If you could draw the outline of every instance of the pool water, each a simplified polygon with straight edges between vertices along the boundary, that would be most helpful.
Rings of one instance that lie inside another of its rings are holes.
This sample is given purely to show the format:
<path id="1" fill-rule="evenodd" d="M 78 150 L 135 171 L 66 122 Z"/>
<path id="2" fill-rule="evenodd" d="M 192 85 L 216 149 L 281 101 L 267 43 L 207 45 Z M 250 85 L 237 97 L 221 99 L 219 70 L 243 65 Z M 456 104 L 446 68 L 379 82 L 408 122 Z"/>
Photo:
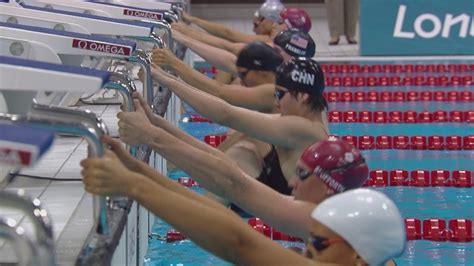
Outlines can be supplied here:
<path id="1" fill-rule="evenodd" d="M 397 204 L 404 218 L 414 218 L 422 220 L 437 218 L 446 220 L 455 219 L 469 219 L 474 221 L 474 188 L 434 187 L 384 187 L 374 189 L 384 192 Z M 401 169 L 409 171 L 416 170 L 468 170 L 474 173 L 474 150 L 442 151 L 419 150 L 362 150 L 371 170 L 380 169 L 386 170 Z M 156 235 L 163 236 L 172 228 L 157 217 L 153 232 L 145 265 L 230 265 L 198 247 L 188 240 L 169 243 L 156 239 Z M 459 136 L 474 135 L 474 123 L 440 123 L 418 124 L 374 124 L 352 123 L 330 123 L 330 133 L 336 135 L 371 135 L 375 136 L 382 135 L 424 135 Z M 474 265 L 474 242 L 465 243 L 445 242 L 435 242 L 423 240 L 408 241 L 404 254 L 395 261 L 400 265 Z M 465 111 L 474 109 L 473 102 L 438 102 L 434 101 L 422 102 L 354 103 L 329 103 L 329 110 L 336 110 L 340 111 L 349 110 L 381 110 L 385 111 L 396 110 L 433 111 L 442 110 L 447 111 L 458 110 Z M 180 127 L 187 132 L 202 140 L 205 135 L 226 133 L 227 128 L 210 123 L 180 123 Z M 173 179 L 189 175 L 181 171 L 171 171 L 168 176 Z M 464 87 L 441 88 L 445 90 L 461 90 L 474 92 L 474 86 Z M 396 90 L 426 90 L 427 87 L 397 87 Z M 279 241 L 284 246 L 295 246 L 303 247 L 302 243 Z M 184 116 L 194 114 L 192 110 L 188 108 Z M 191 188 L 202 194 L 203 189 L 196 187 Z M 383 90 L 390 90 L 390 87 L 384 87 Z M 429 91 L 437 88 L 428 87 Z"/>

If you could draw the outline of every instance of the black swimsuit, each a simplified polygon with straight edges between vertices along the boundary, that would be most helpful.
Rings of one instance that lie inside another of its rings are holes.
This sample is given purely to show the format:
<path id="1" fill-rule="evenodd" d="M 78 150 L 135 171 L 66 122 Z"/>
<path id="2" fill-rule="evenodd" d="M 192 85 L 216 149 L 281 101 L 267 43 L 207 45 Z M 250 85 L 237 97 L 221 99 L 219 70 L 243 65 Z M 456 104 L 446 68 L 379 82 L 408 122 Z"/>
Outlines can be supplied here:
<path id="1" fill-rule="evenodd" d="M 288 182 L 285 177 L 282 171 L 277 151 L 274 144 L 272 146 L 271 151 L 264 157 L 263 170 L 257 180 L 263 183 L 277 191 L 283 194 L 287 195 L 291 195 L 291 190 L 288 185 Z M 329 135 L 324 127 L 322 127 L 328 137 Z"/>
<path id="2" fill-rule="evenodd" d="M 279 159 L 278 154 L 274 145 L 272 145 L 271 151 L 265 156 L 263 164 L 263 169 L 260 175 L 257 180 L 267 185 L 277 191 L 283 194 L 287 195 L 291 195 L 291 190 L 288 186 L 288 183 L 282 171 Z"/>
<path id="3" fill-rule="evenodd" d="M 282 172 L 278 155 L 278 154 L 273 144 L 271 151 L 264 157 L 263 162 L 262 171 L 260 175 L 256 179 L 262 183 L 285 195 L 291 195 L 291 190 L 288 186 L 288 183 L 284 176 Z M 240 209 L 236 204 L 231 204 L 231 209 L 238 213 L 241 216 L 247 218 L 253 216 Z"/>

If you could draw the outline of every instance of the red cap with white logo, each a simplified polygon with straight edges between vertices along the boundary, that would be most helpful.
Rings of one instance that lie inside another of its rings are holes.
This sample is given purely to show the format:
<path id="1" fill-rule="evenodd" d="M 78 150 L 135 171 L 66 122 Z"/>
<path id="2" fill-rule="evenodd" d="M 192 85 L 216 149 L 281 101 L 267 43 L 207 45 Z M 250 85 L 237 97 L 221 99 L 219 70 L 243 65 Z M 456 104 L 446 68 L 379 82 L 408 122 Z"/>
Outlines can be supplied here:
<path id="1" fill-rule="evenodd" d="M 311 19 L 309 15 L 304 9 L 298 8 L 293 8 L 289 7 L 291 8 L 286 8 L 282 10 L 280 14 L 280 18 L 279 22 L 282 23 L 286 23 L 289 28 L 297 28 L 305 32 L 309 32 L 311 30 L 312 24 Z"/>
<path id="2" fill-rule="evenodd" d="M 307 148 L 300 157 L 300 160 L 314 172 L 327 186 L 331 190 L 335 193 L 339 193 L 351 189 L 361 187 L 368 177 L 369 171 L 365 160 L 360 151 L 345 141 L 333 138 L 327 140 L 318 142 Z"/>

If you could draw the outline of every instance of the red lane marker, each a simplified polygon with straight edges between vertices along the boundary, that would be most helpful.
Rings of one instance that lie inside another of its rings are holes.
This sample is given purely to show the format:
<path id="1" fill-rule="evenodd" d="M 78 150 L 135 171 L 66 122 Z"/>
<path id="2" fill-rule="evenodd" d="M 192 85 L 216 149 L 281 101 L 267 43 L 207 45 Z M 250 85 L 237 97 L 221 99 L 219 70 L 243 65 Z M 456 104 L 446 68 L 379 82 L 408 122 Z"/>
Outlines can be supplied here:
<path id="1" fill-rule="evenodd" d="M 323 94 L 328 102 L 403 102 L 426 101 L 438 101 L 461 102 L 470 102 L 474 101 L 474 93 L 470 91 L 413 91 L 371 91 L 367 92 L 363 91 L 346 91 L 342 92 L 332 91 L 329 88 L 329 91 L 323 93 Z"/>
<path id="2" fill-rule="evenodd" d="M 411 186 L 426 187 L 430 186 L 435 187 L 461 187 L 468 188 L 472 187 L 473 182 L 472 177 L 472 172 L 465 170 L 456 170 L 451 172 L 443 169 L 429 171 L 427 170 L 419 169 L 411 171 L 400 169 L 389 170 L 375 169 L 370 171 L 368 180 L 364 184 L 364 186 L 380 187 L 393 186 Z"/>

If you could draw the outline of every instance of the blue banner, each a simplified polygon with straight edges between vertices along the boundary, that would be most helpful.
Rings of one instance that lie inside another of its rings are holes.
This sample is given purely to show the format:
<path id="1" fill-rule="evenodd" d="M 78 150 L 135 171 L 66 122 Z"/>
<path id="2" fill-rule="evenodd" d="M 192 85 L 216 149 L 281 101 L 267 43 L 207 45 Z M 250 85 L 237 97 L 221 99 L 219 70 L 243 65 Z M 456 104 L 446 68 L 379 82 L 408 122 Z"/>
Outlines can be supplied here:
<path id="1" fill-rule="evenodd" d="M 360 49 L 361 55 L 474 55 L 474 0 L 361 0 L 360 11 Z"/>

